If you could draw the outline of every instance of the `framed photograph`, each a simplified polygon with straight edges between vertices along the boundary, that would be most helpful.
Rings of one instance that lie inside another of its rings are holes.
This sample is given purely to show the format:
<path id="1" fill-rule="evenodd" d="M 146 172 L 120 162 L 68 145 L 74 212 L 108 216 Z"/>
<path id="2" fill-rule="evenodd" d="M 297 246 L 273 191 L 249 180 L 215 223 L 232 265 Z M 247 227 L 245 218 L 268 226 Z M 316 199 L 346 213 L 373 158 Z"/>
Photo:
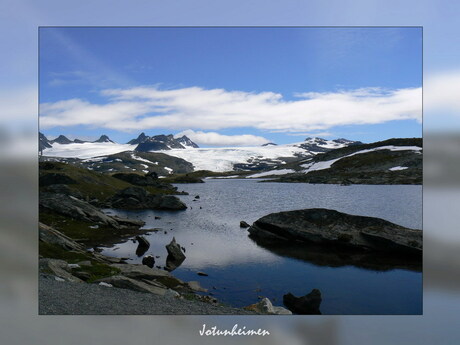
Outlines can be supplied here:
<path id="1" fill-rule="evenodd" d="M 422 315 L 422 173 L 423 151 L 422 128 L 422 27 L 40 27 L 39 32 L 39 314 L 258 315 Z"/>

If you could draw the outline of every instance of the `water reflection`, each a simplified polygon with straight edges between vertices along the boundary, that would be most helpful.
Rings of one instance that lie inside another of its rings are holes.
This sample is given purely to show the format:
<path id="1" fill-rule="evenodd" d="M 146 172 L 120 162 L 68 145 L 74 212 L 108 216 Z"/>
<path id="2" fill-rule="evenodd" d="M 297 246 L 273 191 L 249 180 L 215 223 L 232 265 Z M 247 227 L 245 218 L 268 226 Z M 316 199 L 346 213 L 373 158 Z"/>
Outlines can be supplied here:
<path id="1" fill-rule="evenodd" d="M 253 236 L 248 236 L 258 245 L 278 255 L 301 260 L 311 263 L 318 266 L 337 267 L 347 266 L 351 265 L 357 267 L 377 271 L 387 271 L 395 269 L 405 269 L 417 272 L 421 272 L 422 268 L 422 257 L 415 255 L 405 255 L 401 253 L 384 253 L 340 248 L 336 247 L 328 248 L 319 245 L 307 243 L 294 243 L 269 241 Z"/>

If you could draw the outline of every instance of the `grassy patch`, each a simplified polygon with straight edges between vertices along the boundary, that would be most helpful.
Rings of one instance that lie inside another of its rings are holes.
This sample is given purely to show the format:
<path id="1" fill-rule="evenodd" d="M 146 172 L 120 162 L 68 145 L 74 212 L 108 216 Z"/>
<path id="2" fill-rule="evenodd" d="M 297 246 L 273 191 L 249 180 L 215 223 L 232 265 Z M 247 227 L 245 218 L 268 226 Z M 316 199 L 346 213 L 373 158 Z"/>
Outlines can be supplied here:
<path id="1" fill-rule="evenodd" d="M 39 221 L 54 228 L 72 239 L 90 246 L 106 243 L 113 243 L 113 240 L 119 239 L 130 235 L 131 234 L 138 234 L 139 232 L 137 228 L 129 229 L 117 229 L 99 224 L 98 229 L 89 228 L 95 224 L 91 222 L 87 222 L 70 218 L 48 211 L 41 211 L 39 215 Z"/>
<path id="2" fill-rule="evenodd" d="M 97 280 L 119 274 L 121 271 L 117 268 L 112 267 L 106 264 L 101 263 L 97 263 L 90 266 L 84 265 L 78 268 L 73 269 L 72 271 L 75 272 L 84 272 L 89 274 L 90 275 L 87 281 L 89 283 L 91 283 Z"/>
<path id="3" fill-rule="evenodd" d="M 92 259 L 92 256 L 90 254 L 72 251 L 68 251 L 64 249 L 57 245 L 47 243 L 40 241 L 39 244 L 39 255 L 40 255 L 46 258 L 59 259 L 63 260 L 69 263 L 74 263 L 78 262 Z"/>
<path id="4" fill-rule="evenodd" d="M 85 198 L 92 199 L 97 199 L 103 201 L 114 195 L 116 191 L 132 186 L 132 185 L 124 181 L 115 178 L 109 175 L 100 173 L 77 167 L 71 164 L 55 162 L 48 162 L 39 164 L 41 169 L 46 163 L 46 170 L 40 170 L 40 174 L 51 173 L 58 173 L 66 176 L 76 181 L 78 183 L 69 185 L 69 188 L 73 190 L 78 190 Z"/>

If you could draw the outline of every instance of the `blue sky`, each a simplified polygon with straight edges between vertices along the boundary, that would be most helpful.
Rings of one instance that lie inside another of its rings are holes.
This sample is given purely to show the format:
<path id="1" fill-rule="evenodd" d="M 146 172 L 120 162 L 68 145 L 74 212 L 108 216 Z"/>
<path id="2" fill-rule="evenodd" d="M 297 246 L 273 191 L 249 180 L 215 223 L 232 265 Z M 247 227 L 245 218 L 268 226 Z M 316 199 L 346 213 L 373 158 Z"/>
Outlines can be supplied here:
<path id="1" fill-rule="evenodd" d="M 399 90 L 419 90 L 422 84 L 422 31 L 421 27 L 341 28 L 275 28 L 271 27 L 199 28 L 60 28 L 46 27 L 40 29 L 40 81 L 41 131 L 50 136 L 65 134 L 72 137 L 92 138 L 104 133 L 119 142 L 125 142 L 143 131 L 149 134 L 184 133 L 203 143 L 210 132 L 235 137 L 235 145 L 258 144 L 264 139 L 282 144 L 304 140 L 305 136 L 342 137 L 369 142 L 388 138 L 421 136 L 421 114 L 417 108 L 417 98 L 421 110 L 421 91 L 400 95 Z M 127 97 L 128 90 L 141 88 L 143 92 Z M 192 107 L 185 100 L 202 101 Z M 116 90 L 116 95 L 107 96 L 107 90 Z M 117 112 L 119 116 L 110 119 L 110 111 Z M 170 96 L 167 91 L 178 91 L 180 95 Z M 249 141 L 242 140 L 241 135 L 251 135 Z M 160 122 L 158 116 L 170 115 Z M 149 92 L 160 94 L 151 99 Z M 108 116 L 102 121 L 101 111 Z"/>

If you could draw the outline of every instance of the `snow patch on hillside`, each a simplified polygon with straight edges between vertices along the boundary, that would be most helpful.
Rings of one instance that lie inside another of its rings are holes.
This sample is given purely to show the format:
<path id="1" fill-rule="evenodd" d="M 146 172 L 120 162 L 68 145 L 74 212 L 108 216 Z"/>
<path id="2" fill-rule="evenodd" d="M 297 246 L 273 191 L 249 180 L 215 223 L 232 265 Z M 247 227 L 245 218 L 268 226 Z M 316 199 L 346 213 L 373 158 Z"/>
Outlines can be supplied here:
<path id="1" fill-rule="evenodd" d="M 248 176 L 247 178 L 257 178 L 266 176 L 277 175 L 284 175 L 288 174 L 295 173 L 295 170 L 291 169 L 282 169 L 278 170 L 273 170 L 255 174 L 253 175 Z"/>
<path id="2" fill-rule="evenodd" d="M 336 162 L 344 158 L 354 156 L 354 155 L 366 153 L 380 150 L 401 151 L 407 151 L 409 150 L 414 151 L 417 153 L 421 153 L 422 148 L 417 146 L 395 146 L 392 145 L 388 146 L 383 146 L 371 149 L 367 149 L 355 152 L 351 154 L 335 159 L 327 161 L 313 163 L 309 163 L 301 165 L 301 167 L 306 168 L 303 172 L 306 173 L 313 171 L 328 169 Z"/>
<path id="3" fill-rule="evenodd" d="M 52 157 L 75 158 L 86 159 L 95 157 L 100 156 L 105 156 L 122 152 L 127 151 L 132 151 L 137 145 L 120 144 L 105 142 L 103 143 L 80 143 L 62 144 L 54 143 L 52 147 L 47 149 L 43 150 L 43 155 Z"/>
<path id="4" fill-rule="evenodd" d="M 280 157 L 294 157 L 296 153 L 305 153 L 304 149 L 291 145 L 277 145 L 279 146 L 259 147 L 241 147 L 219 148 L 204 148 L 184 149 L 177 149 L 158 151 L 165 154 L 183 159 L 193 164 L 196 170 L 208 170 L 218 172 L 233 170 L 233 165 L 237 163 L 246 163 L 251 159 L 263 158 L 264 159 L 276 159 Z"/>

